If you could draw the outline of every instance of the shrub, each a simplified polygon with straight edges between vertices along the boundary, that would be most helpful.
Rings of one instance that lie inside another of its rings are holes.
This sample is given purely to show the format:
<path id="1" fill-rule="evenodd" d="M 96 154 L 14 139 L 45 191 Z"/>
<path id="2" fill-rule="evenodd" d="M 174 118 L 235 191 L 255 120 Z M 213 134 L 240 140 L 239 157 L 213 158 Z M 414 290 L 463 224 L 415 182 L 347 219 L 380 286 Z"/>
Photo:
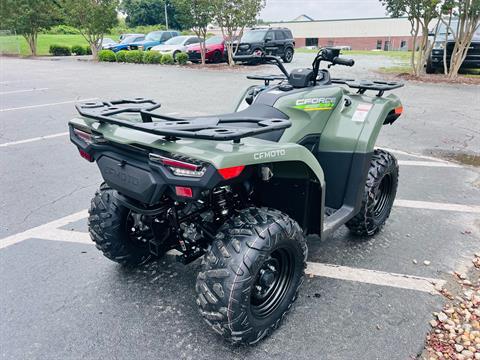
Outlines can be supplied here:
<path id="1" fill-rule="evenodd" d="M 116 62 L 116 57 L 114 52 L 110 50 L 102 50 L 98 52 L 98 60 L 104 62 Z"/>
<path id="2" fill-rule="evenodd" d="M 71 48 L 68 46 L 60 45 L 58 45 L 52 44 L 49 49 L 49 53 L 53 55 L 54 56 L 70 56 L 71 54 Z"/>
<path id="3" fill-rule="evenodd" d="M 85 55 L 92 55 L 92 51 L 90 46 L 88 45 L 86 45 L 84 51 L 85 49 Z"/>
<path id="4" fill-rule="evenodd" d="M 161 60 L 161 64 L 174 64 L 174 60 L 172 55 L 170 54 L 166 54 L 162 56 Z"/>
<path id="5" fill-rule="evenodd" d="M 67 35 L 80 34 L 79 30 L 74 27 L 67 25 L 56 25 L 58 26 L 54 26 L 49 29 L 43 30 L 42 33 L 60 35 Z"/>
<path id="6" fill-rule="evenodd" d="M 86 55 L 86 50 L 84 46 L 78 45 L 73 45 L 71 49 L 72 53 L 76 55 Z"/>
<path id="7" fill-rule="evenodd" d="M 187 53 L 183 52 L 176 54 L 176 60 L 180 65 L 184 65 L 186 64 L 188 60 L 188 56 Z"/>
<path id="8" fill-rule="evenodd" d="M 162 56 L 163 55 L 156 51 L 145 51 L 143 55 L 143 63 L 148 64 L 160 64 L 161 62 Z"/>
<path id="9" fill-rule="evenodd" d="M 123 63 L 126 62 L 126 54 L 129 52 L 125 50 L 121 50 L 116 53 L 116 61 L 119 62 Z"/>
<path id="10" fill-rule="evenodd" d="M 132 50 L 127 52 L 125 56 L 125 61 L 128 63 L 142 63 L 143 59 L 143 52 L 138 50 Z"/>

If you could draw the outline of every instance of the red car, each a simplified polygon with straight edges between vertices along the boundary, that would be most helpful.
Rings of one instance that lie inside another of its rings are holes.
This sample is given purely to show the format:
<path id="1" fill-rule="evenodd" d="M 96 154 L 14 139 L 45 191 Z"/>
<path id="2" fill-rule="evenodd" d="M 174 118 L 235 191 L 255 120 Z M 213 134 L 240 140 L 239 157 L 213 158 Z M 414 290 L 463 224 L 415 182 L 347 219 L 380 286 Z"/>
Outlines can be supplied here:
<path id="1" fill-rule="evenodd" d="M 206 51 L 206 61 L 218 63 L 225 60 L 225 39 L 221 36 L 215 36 L 210 38 L 205 41 Z M 190 61 L 195 62 L 201 62 L 200 44 L 194 44 L 187 47 L 187 53 Z"/>

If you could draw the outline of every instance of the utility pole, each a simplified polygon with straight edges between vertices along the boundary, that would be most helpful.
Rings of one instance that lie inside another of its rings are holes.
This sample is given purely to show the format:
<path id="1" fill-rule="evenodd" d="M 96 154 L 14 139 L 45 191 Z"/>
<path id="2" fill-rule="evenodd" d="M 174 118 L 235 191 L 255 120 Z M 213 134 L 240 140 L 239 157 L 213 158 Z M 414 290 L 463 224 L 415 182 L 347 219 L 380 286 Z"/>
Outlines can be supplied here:
<path id="1" fill-rule="evenodd" d="M 165 16 L 165 21 L 167 31 L 169 29 L 168 22 L 167 6 L 167 0 L 165 0 L 164 4 Z"/>

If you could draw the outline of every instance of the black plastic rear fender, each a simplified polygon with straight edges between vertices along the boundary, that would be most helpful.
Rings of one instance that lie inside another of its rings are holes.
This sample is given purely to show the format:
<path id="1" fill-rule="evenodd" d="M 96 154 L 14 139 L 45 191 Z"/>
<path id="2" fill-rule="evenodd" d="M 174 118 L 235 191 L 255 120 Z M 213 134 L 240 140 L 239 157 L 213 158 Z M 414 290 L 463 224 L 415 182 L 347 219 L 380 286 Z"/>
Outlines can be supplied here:
<path id="1" fill-rule="evenodd" d="M 220 185 L 244 180 L 251 173 L 252 169 L 246 168 L 239 177 L 226 181 L 218 172 L 213 165 L 206 164 L 206 173 L 200 178 L 176 176 L 168 168 L 161 164 L 149 160 L 148 154 L 155 151 L 128 146 L 105 144 L 88 144 L 74 135 L 71 128 L 71 141 L 80 149 L 88 153 L 97 163 L 103 178 L 108 185 L 123 195 L 146 205 L 153 205 L 159 202 L 163 194 L 179 201 L 189 201 L 198 199 L 202 191 L 212 189 Z M 188 187 L 192 189 L 192 198 L 176 196 L 176 186 Z"/>

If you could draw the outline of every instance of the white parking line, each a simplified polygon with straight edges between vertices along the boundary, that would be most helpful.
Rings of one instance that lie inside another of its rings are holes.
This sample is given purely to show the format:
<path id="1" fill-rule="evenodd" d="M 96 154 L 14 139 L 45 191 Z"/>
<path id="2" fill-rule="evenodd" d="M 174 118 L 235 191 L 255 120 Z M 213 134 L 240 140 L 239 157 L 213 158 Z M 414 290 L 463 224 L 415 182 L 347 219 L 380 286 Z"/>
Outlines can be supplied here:
<path id="1" fill-rule="evenodd" d="M 33 105 L 20 107 L 1 109 L 0 108 L 0 112 L 4 112 L 20 110 L 36 108 L 43 107 L 54 106 L 58 105 L 74 103 L 78 102 L 89 101 L 97 100 L 99 98 L 88 98 L 84 99 L 79 99 L 61 102 L 44 104 Z"/>
<path id="2" fill-rule="evenodd" d="M 430 202 L 398 199 L 394 201 L 394 206 L 401 207 L 421 209 L 432 210 L 437 210 L 450 211 L 472 213 L 480 213 L 480 206 L 474 205 L 467 205 L 447 203 Z"/>
<path id="3" fill-rule="evenodd" d="M 0 95 L 14 94 L 21 93 L 29 92 L 38 91 L 48 90 L 48 88 L 32 88 L 34 89 L 16 90 L 0 92 Z"/>
<path id="4" fill-rule="evenodd" d="M 70 133 L 68 132 L 64 132 L 60 133 L 48 135 L 32 138 L 16 141 L 4 143 L 0 143 L 0 147 L 7 147 L 9 146 L 23 144 L 37 141 L 55 138 L 59 137 L 66 136 Z"/>
<path id="5" fill-rule="evenodd" d="M 386 151 L 398 154 L 417 158 L 422 159 L 438 162 L 450 164 L 452 164 L 452 162 L 441 159 L 435 157 L 416 154 L 400 150 L 383 147 L 379 147 L 379 149 L 382 149 Z"/>
<path id="6" fill-rule="evenodd" d="M 60 227 L 85 218 L 89 215 L 86 209 L 67 216 L 25 231 L 0 239 L 0 249 L 2 249 L 20 242 L 30 238 L 55 238 L 58 233 Z"/>
<path id="7" fill-rule="evenodd" d="M 463 166 L 453 163 L 446 162 L 432 161 L 424 161 L 404 160 L 398 160 L 398 164 L 400 165 L 407 166 L 414 166 L 435 167 L 441 167 L 458 168 L 462 168 Z"/>
<path id="8" fill-rule="evenodd" d="M 76 242 L 84 243 L 88 241 L 88 234 L 74 231 L 66 231 L 59 228 L 70 223 L 86 218 L 89 215 L 87 209 L 81 211 L 45 224 L 5 238 L 0 239 L 0 249 L 4 248 L 30 238 L 43 238 L 49 240 Z M 432 210 L 452 211 L 456 212 L 475 213 L 480 213 L 480 206 L 432 202 L 398 199 L 394 201 L 394 206 L 399 207 Z"/>
<path id="9" fill-rule="evenodd" d="M 317 276 L 371 284 L 420 291 L 435 294 L 437 293 L 435 286 L 439 287 L 443 287 L 446 282 L 445 280 L 420 277 L 408 275 L 371 270 L 328 264 L 316 263 L 308 262 L 306 272 L 307 275 Z"/>
<path id="10" fill-rule="evenodd" d="M 85 244 L 93 244 L 93 243 L 88 233 L 82 232 L 65 230 L 61 229 L 52 229 L 52 230 L 44 233 L 42 239 L 57 241 L 66 242 L 80 243 Z"/>

